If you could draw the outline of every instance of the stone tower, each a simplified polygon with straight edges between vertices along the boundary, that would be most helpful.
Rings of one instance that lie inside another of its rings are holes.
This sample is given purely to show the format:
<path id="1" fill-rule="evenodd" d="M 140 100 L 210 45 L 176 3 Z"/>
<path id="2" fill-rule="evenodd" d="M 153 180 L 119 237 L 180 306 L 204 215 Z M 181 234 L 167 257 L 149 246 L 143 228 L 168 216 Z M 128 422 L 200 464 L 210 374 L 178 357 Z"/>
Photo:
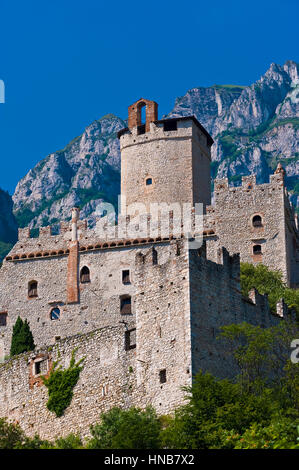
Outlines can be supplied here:
<path id="1" fill-rule="evenodd" d="M 125 198 L 126 204 L 122 203 L 122 213 L 124 213 L 125 207 L 133 203 L 142 203 L 146 208 L 146 212 L 150 212 L 150 203 L 180 204 L 187 203 L 194 204 L 200 202 L 205 206 L 210 204 L 211 193 L 210 186 L 210 170 L 211 154 L 210 149 L 213 142 L 212 138 L 194 116 L 180 117 L 158 120 L 158 104 L 143 98 L 128 107 L 128 127 L 118 133 L 121 151 L 121 193 Z M 145 123 L 141 119 L 141 113 L 144 106 L 146 111 Z"/>
<path id="2" fill-rule="evenodd" d="M 267 266 L 272 270 L 281 270 L 284 280 L 290 287 L 299 288 L 299 236 L 297 219 L 294 209 L 290 204 L 285 183 L 285 171 L 280 163 L 272 176 L 270 174 L 270 183 L 256 184 L 256 175 L 242 176 L 242 185 L 238 187 L 230 187 L 227 178 L 221 179 L 215 179 L 214 205 L 212 209 L 211 216 L 215 222 L 214 229 L 218 238 L 218 247 L 224 246 L 232 253 L 240 253 L 241 261 L 256 264 L 261 263 Z"/>

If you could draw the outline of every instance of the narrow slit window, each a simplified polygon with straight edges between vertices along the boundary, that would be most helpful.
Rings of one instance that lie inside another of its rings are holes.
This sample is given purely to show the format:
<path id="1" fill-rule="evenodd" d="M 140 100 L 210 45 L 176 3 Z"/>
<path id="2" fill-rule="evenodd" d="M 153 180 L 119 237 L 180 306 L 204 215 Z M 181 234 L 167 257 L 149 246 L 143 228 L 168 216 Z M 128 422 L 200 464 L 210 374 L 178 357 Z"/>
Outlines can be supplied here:
<path id="1" fill-rule="evenodd" d="M 41 362 L 36 362 L 35 365 L 35 375 L 39 375 L 41 372 Z"/>
<path id="2" fill-rule="evenodd" d="M 158 253 L 156 249 L 154 248 L 153 247 L 152 258 L 153 265 L 157 265 L 158 263 Z"/>
<path id="3" fill-rule="evenodd" d="M 7 312 L 0 312 L 0 326 L 7 326 Z"/>
<path id="4" fill-rule="evenodd" d="M 125 350 L 127 351 L 136 348 L 136 329 L 132 329 L 125 332 Z"/>
<path id="5" fill-rule="evenodd" d="M 28 297 L 31 298 L 36 297 L 38 296 L 37 289 L 38 285 L 37 281 L 30 281 L 28 284 Z"/>
<path id="6" fill-rule="evenodd" d="M 166 374 L 166 369 L 162 369 L 164 370 L 160 370 L 159 375 L 160 383 L 165 383 L 167 381 Z"/>
<path id="7" fill-rule="evenodd" d="M 152 178 L 147 178 L 146 181 L 146 185 L 148 186 L 152 185 Z"/>

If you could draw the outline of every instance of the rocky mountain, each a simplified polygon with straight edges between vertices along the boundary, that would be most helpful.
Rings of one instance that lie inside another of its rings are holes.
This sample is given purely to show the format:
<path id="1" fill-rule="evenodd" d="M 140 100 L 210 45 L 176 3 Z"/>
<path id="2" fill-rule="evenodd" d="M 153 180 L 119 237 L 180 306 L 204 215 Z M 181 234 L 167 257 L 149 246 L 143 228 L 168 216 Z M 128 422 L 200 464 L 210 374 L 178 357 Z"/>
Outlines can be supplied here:
<path id="1" fill-rule="evenodd" d="M 127 126 L 125 122 L 113 115 L 107 115 L 89 125 L 81 135 L 73 140 L 63 149 L 48 156 L 40 162 L 19 182 L 13 195 L 14 209 L 19 226 L 29 226 L 33 228 L 55 223 L 61 220 L 66 220 L 70 218 L 71 208 L 79 205 L 81 209 L 81 217 L 90 219 L 92 225 L 95 220 L 95 212 L 97 204 L 104 200 L 115 204 L 120 190 L 120 158 L 119 143 L 117 137 L 117 131 Z"/>
<path id="2" fill-rule="evenodd" d="M 194 114 L 213 137 L 216 143 L 212 146 L 212 177 L 228 177 L 231 182 L 238 184 L 241 180 L 241 176 L 253 173 L 257 174 L 258 183 L 266 182 L 280 160 L 284 166 L 287 174 L 287 184 L 293 204 L 298 205 L 299 185 L 298 179 L 299 171 L 299 64 L 288 60 L 284 66 L 272 64 L 267 72 L 253 85 L 246 87 L 240 87 L 228 85 L 217 85 L 207 88 L 197 88 L 190 90 L 181 98 L 177 98 L 174 108 L 166 117 L 171 117 Z"/>
<path id="3" fill-rule="evenodd" d="M 13 214 L 13 202 L 11 196 L 6 192 L 0 189 L 0 262 L 2 258 L 9 250 L 14 242 L 17 240 L 17 230 L 18 228 L 16 220 Z"/>
<path id="4" fill-rule="evenodd" d="M 220 85 L 194 88 L 188 91 L 183 97 L 177 98 L 173 109 L 166 117 L 194 115 L 211 134 L 215 141 L 212 150 L 212 177 L 228 177 L 232 183 L 237 184 L 241 181 L 241 175 L 256 173 L 258 182 L 266 182 L 280 160 L 287 171 L 287 184 L 292 197 L 292 203 L 297 204 L 299 193 L 299 65 L 289 60 L 283 65 L 272 64 L 260 80 L 250 86 Z M 13 196 L 15 216 L 20 226 L 29 225 L 32 229 L 42 225 L 54 224 L 60 220 L 67 220 L 74 205 L 81 206 L 81 218 L 87 218 L 91 226 L 95 223 L 97 203 L 104 200 L 115 204 L 120 190 L 120 155 L 117 131 L 126 126 L 126 122 L 113 115 L 107 115 L 88 126 L 81 136 L 77 137 L 63 149 L 48 156 L 35 166 L 19 183 Z"/>

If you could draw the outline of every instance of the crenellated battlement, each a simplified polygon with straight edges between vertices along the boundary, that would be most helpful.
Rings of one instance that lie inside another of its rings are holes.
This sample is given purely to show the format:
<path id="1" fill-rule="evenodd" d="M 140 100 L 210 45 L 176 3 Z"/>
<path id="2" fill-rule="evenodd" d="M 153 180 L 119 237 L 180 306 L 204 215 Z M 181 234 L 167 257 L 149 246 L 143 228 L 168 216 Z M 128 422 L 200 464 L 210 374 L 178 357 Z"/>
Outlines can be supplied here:
<path id="1" fill-rule="evenodd" d="M 221 194 L 225 191 L 235 194 L 237 192 L 250 192 L 251 190 L 264 191 L 268 189 L 272 190 L 276 187 L 282 188 L 284 180 L 281 174 L 276 174 L 270 175 L 270 180 L 268 183 L 256 184 L 256 175 L 250 174 L 252 175 L 242 176 L 242 180 L 241 185 L 237 185 L 229 184 L 228 178 L 218 178 L 214 179 L 214 187 L 215 195 L 217 196 Z"/>

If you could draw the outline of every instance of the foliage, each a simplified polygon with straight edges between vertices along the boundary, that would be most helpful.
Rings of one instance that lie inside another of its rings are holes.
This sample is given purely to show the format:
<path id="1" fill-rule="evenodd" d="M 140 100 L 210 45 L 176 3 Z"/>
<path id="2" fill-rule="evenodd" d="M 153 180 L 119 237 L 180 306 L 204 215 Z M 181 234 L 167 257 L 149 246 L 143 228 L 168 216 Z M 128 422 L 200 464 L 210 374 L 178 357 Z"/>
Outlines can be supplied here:
<path id="1" fill-rule="evenodd" d="M 42 441 L 37 435 L 33 438 L 27 437 L 19 425 L 15 423 L 9 423 L 6 418 L 0 418 L 0 449 L 37 449 L 48 446 L 49 449 L 51 445 L 48 441 Z"/>
<path id="2" fill-rule="evenodd" d="M 222 328 L 222 336 L 230 347 L 228 351 L 234 357 L 240 373 L 235 382 L 228 380 L 220 380 L 207 373 L 199 373 L 195 378 L 193 385 L 187 391 L 187 404 L 177 410 L 173 418 L 168 419 L 167 424 L 161 435 L 163 447 L 174 448 L 293 448 L 298 445 L 297 441 L 296 428 L 299 424 L 299 364 L 292 364 L 289 358 L 291 351 L 290 346 L 291 340 L 299 337 L 298 325 L 294 322 L 284 321 L 271 328 L 262 328 L 244 323 L 239 325 L 229 325 Z"/>
<path id="3" fill-rule="evenodd" d="M 48 378 L 42 377 L 44 383 L 48 389 L 49 399 L 47 403 L 47 408 L 55 413 L 57 417 L 62 416 L 65 410 L 71 403 L 73 395 L 73 389 L 78 382 L 80 373 L 83 368 L 80 364 L 83 362 L 84 358 L 75 363 L 75 350 L 73 350 L 69 367 L 62 371 L 61 365 L 58 367 L 59 360 L 55 362 Z"/>
<path id="4" fill-rule="evenodd" d="M 34 212 L 29 207 L 25 205 L 15 213 L 15 217 L 17 221 L 19 227 L 27 227 L 32 220 L 37 217 L 45 210 L 50 208 L 52 204 L 58 201 L 63 199 L 68 193 L 69 189 L 62 189 L 61 191 L 57 191 L 55 195 L 51 198 L 47 200 L 43 199 L 40 205 Z"/>
<path id="5" fill-rule="evenodd" d="M 19 315 L 14 326 L 12 336 L 10 354 L 12 356 L 17 355 L 29 351 L 33 351 L 35 347 L 34 342 L 33 336 L 26 318 L 24 322 Z"/>
<path id="6" fill-rule="evenodd" d="M 54 448 L 59 449 L 81 449 L 85 448 L 80 437 L 78 434 L 77 434 L 72 433 L 67 436 L 63 438 L 58 438 L 55 442 Z"/>
<path id="7" fill-rule="evenodd" d="M 24 441 L 25 437 L 23 432 L 19 425 L 8 423 L 6 419 L 0 417 L 0 449 L 10 449 L 14 448 L 18 445 Z"/>
<path id="8" fill-rule="evenodd" d="M 218 380 L 208 373 L 204 374 L 200 372 L 195 378 L 193 385 L 189 390 L 188 403 L 177 410 L 174 417 L 162 434 L 162 445 L 171 448 L 219 448 L 223 447 L 222 439 L 224 430 L 232 430 L 237 433 L 244 433 L 254 421 L 267 425 L 270 417 L 277 409 L 277 403 L 273 402 L 271 391 L 266 389 L 259 395 L 244 391 L 240 384 L 225 380 Z"/>
<path id="9" fill-rule="evenodd" d="M 230 162 L 234 161 L 239 157 L 242 155 L 242 151 L 238 146 L 238 136 L 239 135 L 234 132 L 226 131 L 228 132 L 224 132 L 218 137 L 218 141 L 222 148 L 224 156 L 224 158 L 228 158 Z"/>
<path id="10" fill-rule="evenodd" d="M 132 408 L 125 410 L 115 407 L 109 411 L 101 415 L 101 422 L 91 427 L 92 437 L 86 447 L 96 449 L 154 449 L 159 448 L 159 440 L 161 425 L 154 410 L 148 407 L 144 412 L 137 408 Z"/>
<path id="11" fill-rule="evenodd" d="M 30 209 L 27 207 L 25 207 L 16 212 L 15 216 L 17 223 L 19 227 L 24 227 L 28 226 L 31 220 L 35 217 L 35 213 Z"/>
<path id="12" fill-rule="evenodd" d="M 270 308 L 272 312 L 276 312 L 276 302 L 283 297 L 289 308 L 294 308 L 299 315 L 299 290 L 288 288 L 282 279 L 282 274 L 278 271 L 272 271 L 267 267 L 261 264 L 255 266 L 249 263 L 241 263 L 241 273 L 240 277 L 242 294 L 247 297 L 250 290 L 255 287 L 260 294 L 268 294 Z"/>
<path id="13" fill-rule="evenodd" d="M 257 423 L 252 424 L 242 435 L 233 432 L 225 433 L 222 445 L 236 449 L 299 449 L 299 426 L 290 419 L 288 418 L 281 418 L 279 419 L 274 419 L 268 426 L 264 427 L 261 424 Z"/>
<path id="14" fill-rule="evenodd" d="M 292 339 L 299 337 L 299 332 L 298 325 L 294 322 L 286 320 L 277 325 L 267 328 L 263 328 L 245 323 L 228 325 L 221 328 L 221 336 L 227 341 L 230 352 L 233 356 L 239 369 L 239 380 L 242 387 L 250 392 L 257 392 L 263 389 L 265 385 L 275 387 L 280 391 L 287 381 L 289 389 L 288 395 L 294 395 L 294 386 L 296 382 L 293 377 L 296 371 L 298 371 L 297 365 L 290 362 L 291 346 Z"/>
<path id="15" fill-rule="evenodd" d="M 255 128 L 249 131 L 248 134 L 249 135 L 251 139 L 256 141 L 261 139 L 263 137 L 274 128 L 283 126 L 288 125 L 292 125 L 296 131 L 299 125 L 299 119 L 295 117 L 295 118 L 278 119 L 277 121 L 276 116 L 271 117 L 269 120 L 264 122 Z"/>
<path id="16" fill-rule="evenodd" d="M 10 251 L 12 249 L 13 245 L 12 243 L 7 243 L 0 241 L 0 268 L 2 264 L 2 261 L 5 257 Z"/>

